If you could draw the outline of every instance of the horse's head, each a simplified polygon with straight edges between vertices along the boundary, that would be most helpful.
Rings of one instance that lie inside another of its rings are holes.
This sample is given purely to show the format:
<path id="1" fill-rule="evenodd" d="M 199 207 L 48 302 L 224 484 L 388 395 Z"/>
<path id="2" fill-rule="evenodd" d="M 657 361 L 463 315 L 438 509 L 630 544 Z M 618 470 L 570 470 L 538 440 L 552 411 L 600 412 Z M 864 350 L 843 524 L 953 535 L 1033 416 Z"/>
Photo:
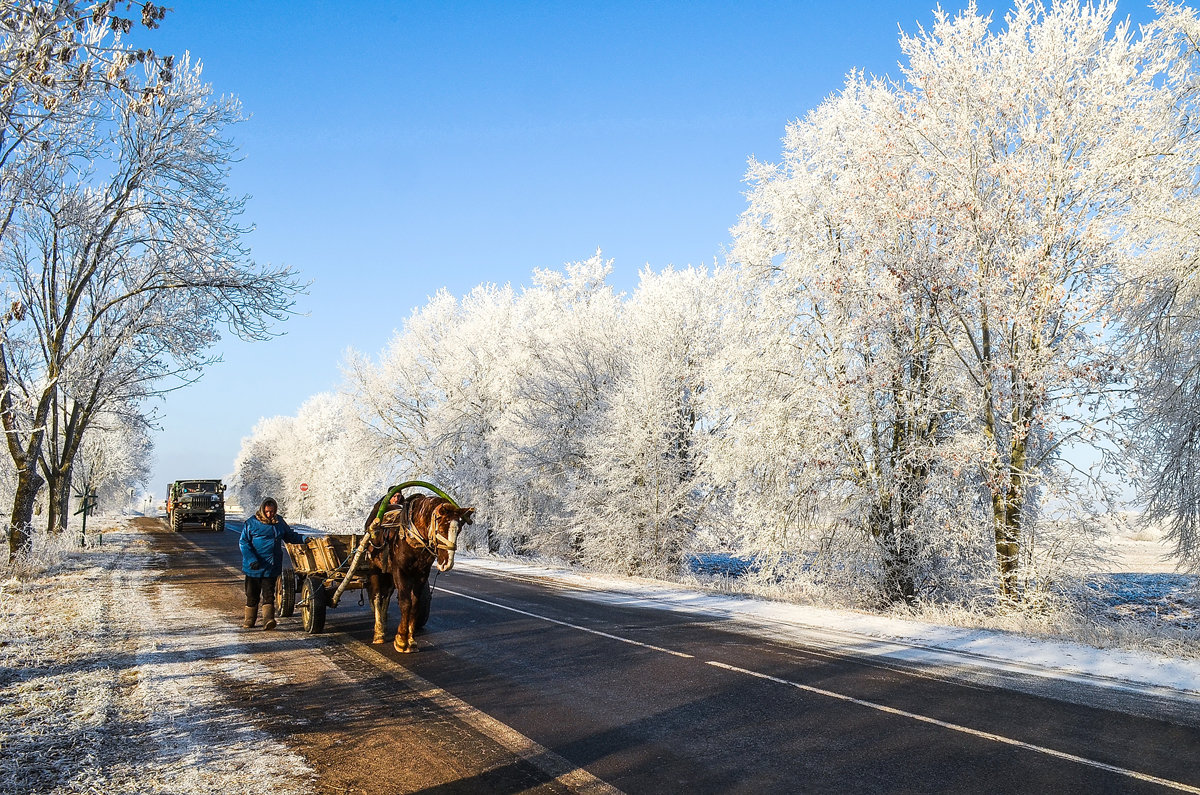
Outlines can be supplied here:
<path id="1" fill-rule="evenodd" d="M 458 508 L 448 504 L 442 504 L 434 511 L 433 534 L 432 540 L 436 550 L 438 567 L 441 572 L 449 572 L 453 567 L 458 535 L 463 527 L 473 523 L 474 508 Z"/>

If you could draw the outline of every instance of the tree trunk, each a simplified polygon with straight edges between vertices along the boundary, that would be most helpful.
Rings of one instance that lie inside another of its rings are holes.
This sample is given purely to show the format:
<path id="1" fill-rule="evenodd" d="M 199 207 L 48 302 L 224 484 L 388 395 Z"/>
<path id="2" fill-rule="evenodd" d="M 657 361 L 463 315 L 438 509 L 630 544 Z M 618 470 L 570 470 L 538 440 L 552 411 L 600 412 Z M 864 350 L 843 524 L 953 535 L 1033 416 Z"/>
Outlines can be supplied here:
<path id="1" fill-rule="evenodd" d="M 49 532 L 63 532 L 67 530 L 70 514 L 71 467 L 67 466 L 65 472 L 54 469 L 50 470 L 47 476 L 49 514 L 47 528 Z"/>
<path id="2" fill-rule="evenodd" d="M 1002 593 L 1010 599 L 1018 599 L 1017 567 L 1018 569 L 1020 542 L 1019 509 L 1015 504 L 1016 497 L 1011 490 L 1006 492 L 998 492 L 992 497 L 995 532 L 996 553 L 999 579 Z"/>
<path id="3" fill-rule="evenodd" d="M 32 466 L 18 471 L 17 481 L 10 521 L 9 544 L 10 562 L 29 545 L 31 529 L 35 502 L 38 494 L 45 481 Z"/>

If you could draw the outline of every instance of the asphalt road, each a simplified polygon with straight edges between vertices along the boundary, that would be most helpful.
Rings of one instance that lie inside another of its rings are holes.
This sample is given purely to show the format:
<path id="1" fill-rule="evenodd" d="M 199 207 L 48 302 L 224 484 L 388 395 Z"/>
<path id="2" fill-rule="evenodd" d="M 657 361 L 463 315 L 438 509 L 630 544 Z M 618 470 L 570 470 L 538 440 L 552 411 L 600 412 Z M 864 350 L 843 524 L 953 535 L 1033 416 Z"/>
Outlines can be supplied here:
<path id="1" fill-rule="evenodd" d="M 555 770 L 575 769 L 580 790 L 603 791 L 606 785 L 628 793 L 956 792 L 1079 793 L 1200 791 L 1200 703 L 1182 702 L 1163 715 L 1144 703 L 1132 713 L 1099 705 L 1112 699 L 1069 698 L 984 685 L 936 671 L 882 664 L 814 643 L 765 639 L 732 621 L 718 621 L 644 607 L 596 603 L 565 587 L 468 571 L 469 564 L 437 580 L 430 621 L 419 639 L 420 654 L 399 655 L 388 646 L 370 646 L 371 610 L 350 593 L 327 616 L 327 631 L 356 650 L 356 656 L 404 681 L 441 694 L 471 721 Z M 225 534 L 183 533 L 176 538 L 233 567 L 238 563 L 234 522 Z M 467 781 L 444 791 L 519 791 Z M 300 632 L 298 620 L 281 624 L 285 631 Z"/>

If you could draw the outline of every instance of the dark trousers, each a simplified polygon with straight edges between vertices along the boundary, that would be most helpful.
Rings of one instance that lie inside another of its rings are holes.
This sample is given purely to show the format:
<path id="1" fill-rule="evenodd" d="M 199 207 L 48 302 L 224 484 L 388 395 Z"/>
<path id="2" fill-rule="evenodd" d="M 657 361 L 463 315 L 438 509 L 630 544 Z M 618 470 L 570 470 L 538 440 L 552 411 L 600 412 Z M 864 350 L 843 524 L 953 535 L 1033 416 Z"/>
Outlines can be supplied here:
<path id="1" fill-rule="evenodd" d="M 245 576 L 246 607 L 258 608 L 261 599 L 263 604 L 273 604 L 275 599 L 275 591 L 276 577 L 257 577 Z"/>

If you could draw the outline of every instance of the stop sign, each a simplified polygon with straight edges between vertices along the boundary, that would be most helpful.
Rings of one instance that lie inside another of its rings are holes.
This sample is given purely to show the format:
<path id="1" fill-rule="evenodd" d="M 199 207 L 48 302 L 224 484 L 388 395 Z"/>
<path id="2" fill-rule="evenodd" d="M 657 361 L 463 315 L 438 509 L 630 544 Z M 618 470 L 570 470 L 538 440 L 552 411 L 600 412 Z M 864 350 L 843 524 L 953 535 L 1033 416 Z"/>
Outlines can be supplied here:
<path id="1" fill-rule="evenodd" d="M 309 487 L 307 483 L 301 483 L 299 488 L 301 492 L 305 492 L 307 491 Z"/>

